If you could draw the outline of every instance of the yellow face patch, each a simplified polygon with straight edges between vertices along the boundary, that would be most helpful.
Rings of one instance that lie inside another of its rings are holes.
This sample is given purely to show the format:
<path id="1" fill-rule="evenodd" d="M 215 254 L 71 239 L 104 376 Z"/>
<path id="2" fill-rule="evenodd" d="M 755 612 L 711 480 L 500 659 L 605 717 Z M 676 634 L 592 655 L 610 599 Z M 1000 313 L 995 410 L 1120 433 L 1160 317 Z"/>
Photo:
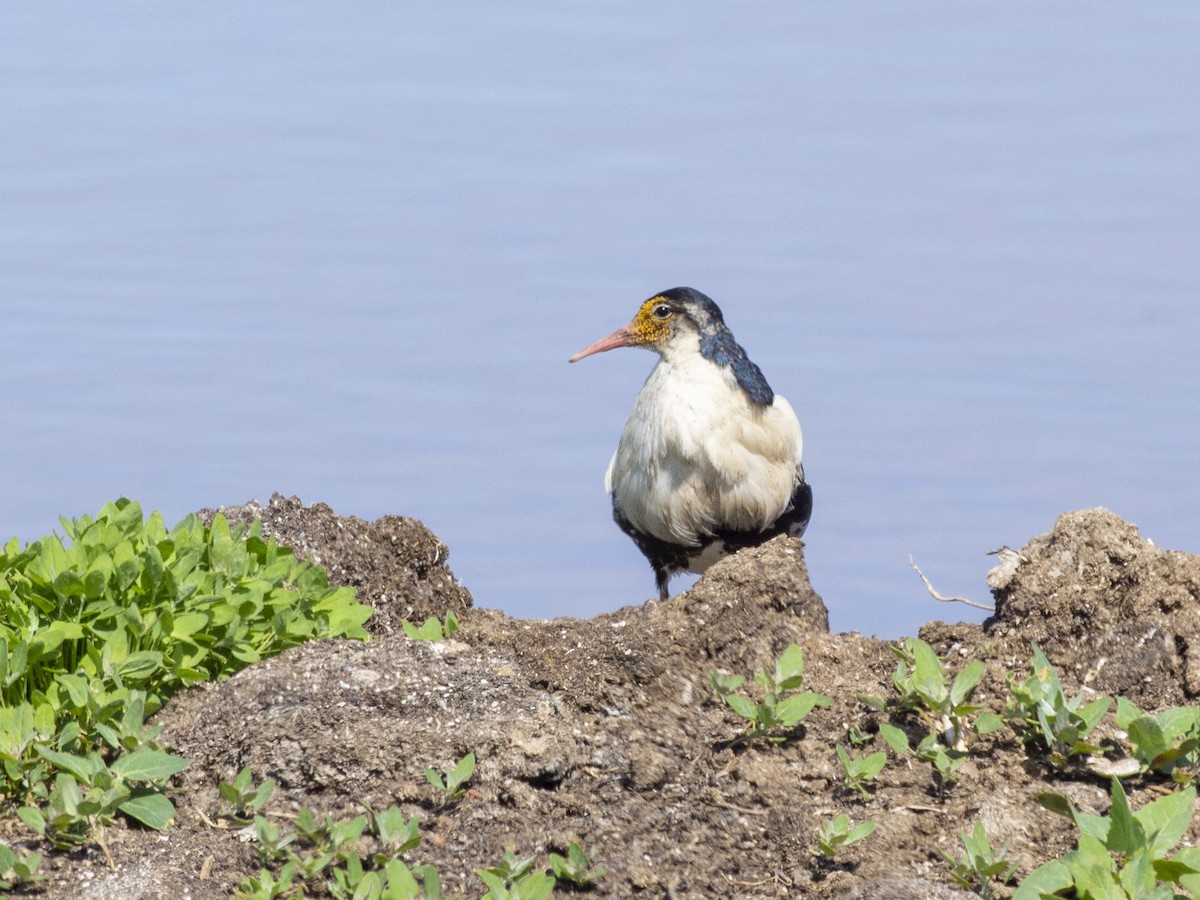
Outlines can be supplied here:
<path id="1" fill-rule="evenodd" d="M 671 322 L 675 316 L 675 312 L 669 301 L 659 295 L 644 302 L 629 327 L 640 344 L 656 344 L 668 338 L 671 333 Z"/>

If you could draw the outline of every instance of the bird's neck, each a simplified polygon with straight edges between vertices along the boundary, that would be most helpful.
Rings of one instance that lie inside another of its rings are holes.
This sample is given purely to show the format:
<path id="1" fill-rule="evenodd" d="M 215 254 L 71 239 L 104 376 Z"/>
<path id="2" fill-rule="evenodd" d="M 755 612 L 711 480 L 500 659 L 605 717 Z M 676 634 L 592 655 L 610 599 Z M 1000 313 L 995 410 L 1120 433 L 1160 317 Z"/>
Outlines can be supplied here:
<path id="1" fill-rule="evenodd" d="M 694 334 L 682 335 L 659 350 L 660 354 L 668 364 L 683 366 L 702 359 L 727 371 L 752 404 L 759 407 L 769 407 L 774 399 L 774 393 L 759 368 L 749 360 L 744 350 L 727 329 L 720 329 L 704 335 Z"/>

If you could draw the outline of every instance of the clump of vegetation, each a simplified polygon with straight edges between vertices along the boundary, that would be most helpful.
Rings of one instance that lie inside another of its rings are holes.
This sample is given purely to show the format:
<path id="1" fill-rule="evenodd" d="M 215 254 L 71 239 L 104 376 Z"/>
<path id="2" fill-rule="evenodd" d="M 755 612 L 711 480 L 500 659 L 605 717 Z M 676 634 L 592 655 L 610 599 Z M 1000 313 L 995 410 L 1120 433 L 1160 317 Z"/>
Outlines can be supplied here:
<path id="1" fill-rule="evenodd" d="M 1004 884 L 1010 883 L 1020 863 L 1007 859 L 1008 844 L 996 851 L 992 848 L 982 822 L 976 822 L 971 832 L 964 832 L 961 836 L 965 851 L 957 859 L 943 852 L 943 856 L 950 868 L 950 875 L 960 887 L 973 891 L 985 900 L 992 896 L 993 882 Z"/>
<path id="2" fill-rule="evenodd" d="M 144 520 L 140 505 L 125 499 L 106 505 L 97 516 L 62 521 L 65 537 L 49 536 L 21 548 L 14 538 L 0 552 L 0 791 L 20 804 L 20 819 L 59 848 L 78 845 L 119 814 L 153 828 L 165 828 L 176 812 L 162 790 L 167 780 L 187 764 L 156 742 L 159 730 L 144 723 L 172 694 L 188 684 L 227 677 L 249 664 L 313 638 L 339 636 L 366 639 L 362 626 L 372 611 L 356 601 L 350 588 L 330 588 L 325 572 L 260 536 L 256 522 L 242 540 L 219 515 L 208 528 L 191 514 L 169 531 L 157 512 Z"/>
<path id="3" fill-rule="evenodd" d="M 891 648 L 898 661 L 892 677 L 892 683 L 899 697 L 898 709 L 913 712 L 932 731 L 938 732 L 945 744 L 956 749 L 964 749 L 968 735 L 989 733 L 1003 727 L 1003 721 L 970 701 L 984 673 L 984 664 L 978 659 L 969 661 L 951 681 L 944 663 L 926 642 L 911 637 Z"/>
<path id="4" fill-rule="evenodd" d="M 544 870 L 534 868 L 532 857 L 520 861 L 511 853 L 505 853 L 501 861 L 497 865 L 475 871 L 487 887 L 487 891 L 480 900 L 544 900 L 551 895 L 556 885 L 556 878 Z"/>
<path id="5" fill-rule="evenodd" d="M 1200 706 L 1172 707 L 1151 715 L 1142 712 L 1135 704 L 1123 697 L 1116 700 L 1115 724 L 1125 732 L 1132 756 L 1139 763 L 1141 772 L 1165 775 L 1180 783 L 1193 779 L 1200 765 Z"/>
<path id="6" fill-rule="evenodd" d="M 46 876 L 37 873 L 43 857 L 40 853 L 19 854 L 7 845 L 0 843 L 0 890 L 6 891 L 18 887 L 29 885 L 44 880 Z"/>
<path id="7" fill-rule="evenodd" d="M 880 735 L 896 754 L 909 755 L 932 766 L 936 773 L 940 793 L 957 778 L 957 771 L 968 759 L 968 740 L 1003 728 L 1003 720 L 970 701 L 984 673 L 983 662 L 973 659 L 951 680 L 944 663 L 927 643 L 917 638 L 908 638 L 902 644 L 891 647 L 898 663 L 891 680 L 897 696 L 891 706 L 880 697 L 861 695 L 860 700 L 869 707 L 881 711 L 891 710 L 912 715 L 924 733 L 914 748 L 904 730 L 890 723 L 880 723 Z"/>
<path id="8" fill-rule="evenodd" d="M 423 842 L 418 817 L 405 818 L 397 806 L 392 806 L 382 813 L 340 818 L 327 814 L 320 816 L 306 806 L 295 816 L 294 829 L 284 831 L 264 813 L 253 817 L 254 842 L 263 866 L 257 875 L 244 878 L 236 895 L 239 900 L 269 900 L 323 893 L 335 898 L 386 898 L 390 900 L 443 900 L 439 870 L 429 865 L 410 865 L 403 857 Z M 587 854 L 578 843 L 571 842 L 566 855 L 549 854 L 550 871 L 535 867 L 533 857 L 521 861 L 509 852 L 495 865 L 475 872 L 487 888 L 482 900 L 545 900 L 560 883 L 577 890 L 590 890 L 605 873 L 604 868 L 593 868 Z M 223 816 L 235 821 L 249 809 L 263 810 L 273 794 L 276 782 L 268 778 L 256 786 L 248 769 L 243 769 L 232 783 L 220 783 L 219 792 L 229 805 Z"/>
<path id="9" fill-rule="evenodd" d="M 736 739 L 736 743 L 745 744 L 761 739 L 778 743 L 786 740 L 787 733 L 798 725 L 815 707 L 832 705 L 832 698 L 810 691 L 800 691 L 803 681 L 804 656 L 801 648 L 793 642 L 778 657 L 772 670 L 761 670 L 753 677 L 760 690 L 761 698 L 757 700 L 746 694 L 738 692 L 747 679 L 741 675 L 728 675 L 715 671 L 710 675 L 710 683 L 715 693 L 746 721 L 744 733 Z"/>
<path id="10" fill-rule="evenodd" d="M 1026 745 L 1040 748 L 1053 766 L 1062 768 L 1071 758 L 1102 753 L 1106 748 L 1089 740 L 1113 702 L 1107 697 L 1099 697 L 1085 704 L 1083 691 L 1070 700 L 1066 698 L 1058 675 L 1038 645 L 1033 644 L 1032 676 L 1021 682 L 1010 672 L 1008 678 L 1010 696 L 1004 716 L 1012 729 Z"/>
<path id="11" fill-rule="evenodd" d="M 1194 896 L 1200 894 L 1200 848 L 1185 847 L 1173 853 L 1189 827 L 1196 795 L 1195 786 L 1169 794 L 1132 812 L 1126 794 L 1118 779 L 1112 778 L 1110 815 L 1100 816 L 1080 812 L 1062 794 L 1046 793 L 1038 798 L 1046 808 L 1072 819 L 1080 833 L 1076 849 L 1060 860 L 1052 860 L 1032 872 L 1017 889 L 1013 900 L 1041 900 L 1046 897 L 1065 896 L 1068 891 L 1081 900 L 1108 900 L 1112 898 L 1142 898 L 1170 900 L 1180 887 Z"/>
<path id="12" fill-rule="evenodd" d="M 285 832 L 264 816 L 255 816 L 253 825 L 256 845 L 261 860 L 270 866 L 243 880 L 236 896 L 242 900 L 269 900 L 276 897 L 297 896 L 322 888 L 335 898 L 368 897 L 424 898 L 437 900 L 441 897 L 440 878 L 433 867 L 419 866 L 412 870 L 400 857 L 422 842 L 417 817 L 406 819 L 395 805 L 377 815 L 338 819 L 327 814 L 320 818 L 306 806 L 296 815 L 295 830 Z"/>

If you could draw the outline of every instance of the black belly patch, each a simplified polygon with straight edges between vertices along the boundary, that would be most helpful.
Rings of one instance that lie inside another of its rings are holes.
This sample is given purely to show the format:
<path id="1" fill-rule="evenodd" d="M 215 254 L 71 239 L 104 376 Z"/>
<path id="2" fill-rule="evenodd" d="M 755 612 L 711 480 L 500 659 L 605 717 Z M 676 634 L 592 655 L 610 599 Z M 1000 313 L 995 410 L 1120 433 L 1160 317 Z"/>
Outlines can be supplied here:
<path id="1" fill-rule="evenodd" d="M 687 570 L 691 559 L 716 543 L 722 543 L 726 554 L 731 554 L 746 547 L 755 546 L 782 534 L 788 534 L 797 538 L 802 536 L 810 520 L 813 502 L 811 486 L 802 480 L 794 491 L 787 509 L 768 527 L 760 531 L 717 530 L 706 540 L 696 545 L 680 545 L 661 540 L 634 527 L 614 502 L 613 515 L 615 522 L 633 541 L 650 563 L 654 571 L 661 601 L 668 598 L 668 583 L 671 576 Z"/>

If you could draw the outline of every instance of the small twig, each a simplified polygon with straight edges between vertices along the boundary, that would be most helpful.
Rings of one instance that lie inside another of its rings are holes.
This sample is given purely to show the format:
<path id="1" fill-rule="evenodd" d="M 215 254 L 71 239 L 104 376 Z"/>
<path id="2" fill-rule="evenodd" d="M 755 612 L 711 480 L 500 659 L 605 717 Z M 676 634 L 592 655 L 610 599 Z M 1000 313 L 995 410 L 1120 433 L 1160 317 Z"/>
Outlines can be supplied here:
<path id="1" fill-rule="evenodd" d="M 949 597 L 943 595 L 935 589 L 928 579 L 917 565 L 910 554 L 910 565 L 915 570 L 922 580 L 931 596 L 935 599 L 942 602 L 959 602 L 975 608 L 991 612 L 994 612 L 994 607 L 976 602 L 966 598 L 957 596 Z"/>

